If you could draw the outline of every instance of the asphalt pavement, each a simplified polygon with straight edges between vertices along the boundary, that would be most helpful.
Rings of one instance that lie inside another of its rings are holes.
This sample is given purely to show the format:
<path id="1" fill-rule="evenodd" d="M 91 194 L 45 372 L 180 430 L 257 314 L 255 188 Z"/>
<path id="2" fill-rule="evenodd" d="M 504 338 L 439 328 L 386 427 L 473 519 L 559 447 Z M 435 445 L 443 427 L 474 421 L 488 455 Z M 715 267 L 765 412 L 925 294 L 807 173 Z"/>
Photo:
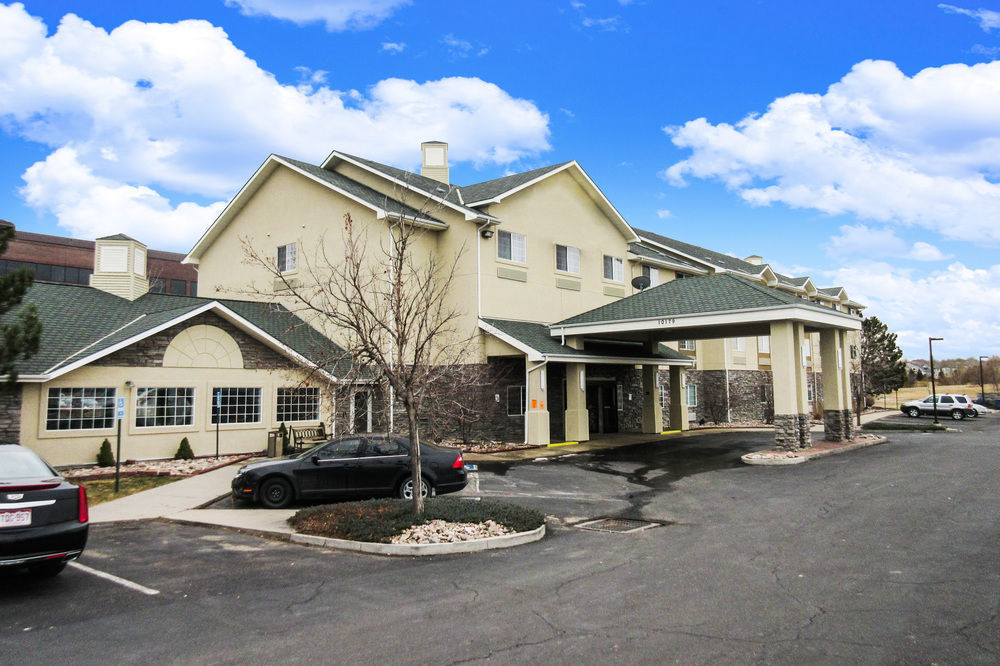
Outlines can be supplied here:
<path id="1" fill-rule="evenodd" d="M 766 445 L 770 433 L 724 433 L 518 463 L 481 464 L 470 497 L 498 497 L 540 508 L 552 517 L 545 540 L 510 550 L 429 558 L 392 558 L 336 552 L 210 528 L 149 521 L 95 525 L 81 564 L 46 582 L 19 572 L 0 572 L 0 652 L 5 663 L 141 661 L 160 663 L 332 662 L 537 663 L 997 663 L 1000 659 L 1000 557 L 1000 415 L 950 425 L 958 431 L 942 433 L 891 432 L 883 445 L 789 467 L 751 467 L 738 464 L 739 455 Z M 574 525 L 589 519 L 607 516 L 655 521 L 655 527 L 629 535 L 588 531 Z"/>

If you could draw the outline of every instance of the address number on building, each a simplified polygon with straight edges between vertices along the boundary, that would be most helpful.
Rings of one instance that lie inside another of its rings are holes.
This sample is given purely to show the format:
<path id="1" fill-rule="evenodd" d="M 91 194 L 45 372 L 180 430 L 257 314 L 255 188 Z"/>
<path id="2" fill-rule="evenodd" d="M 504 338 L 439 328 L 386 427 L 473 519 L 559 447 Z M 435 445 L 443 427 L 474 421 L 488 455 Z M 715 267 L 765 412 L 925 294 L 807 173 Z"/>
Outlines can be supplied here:
<path id="1" fill-rule="evenodd" d="M 659 319 L 658 321 L 658 325 L 672 325 L 676 323 L 675 319 L 671 318 L 668 318 L 664 319 Z"/>

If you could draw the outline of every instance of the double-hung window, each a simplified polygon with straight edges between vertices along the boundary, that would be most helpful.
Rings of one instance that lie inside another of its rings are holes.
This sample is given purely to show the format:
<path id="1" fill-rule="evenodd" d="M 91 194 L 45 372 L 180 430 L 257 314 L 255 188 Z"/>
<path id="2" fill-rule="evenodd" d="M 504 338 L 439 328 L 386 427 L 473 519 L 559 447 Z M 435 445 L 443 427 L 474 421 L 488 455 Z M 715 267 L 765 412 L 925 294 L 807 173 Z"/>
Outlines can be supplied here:
<path id="1" fill-rule="evenodd" d="M 560 245 L 556 244 L 556 270 L 577 274 L 580 274 L 580 250 L 576 247 Z"/>
<path id="2" fill-rule="evenodd" d="M 770 340 L 769 336 L 758 336 L 757 340 L 758 342 L 758 352 L 762 354 L 770 354 Z"/>
<path id="3" fill-rule="evenodd" d="M 505 231 L 502 230 L 497 233 L 498 245 L 498 256 L 499 258 L 520 263 L 526 263 L 526 236 L 515 232 Z"/>
<path id="4" fill-rule="evenodd" d="M 745 344 L 745 338 L 742 337 L 732 338 L 732 347 L 733 351 L 738 352 L 744 352 L 746 347 Z"/>
<path id="5" fill-rule="evenodd" d="M 646 265 L 642 265 L 642 275 L 650 279 L 650 287 L 657 286 L 660 282 L 659 275 L 659 271 L 657 268 Z"/>
<path id="6" fill-rule="evenodd" d="M 297 243 L 292 243 L 277 247 L 277 270 L 282 273 L 295 271 L 297 267 Z"/>
<path id="7" fill-rule="evenodd" d="M 685 388 L 686 392 L 686 402 L 688 407 L 696 407 L 698 404 L 698 396 L 697 385 L 691 384 L 687 384 Z"/>
<path id="8" fill-rule="evenodd" d="M 695 351 L 695 340 L 686 339 L 679 341 L 679 349 L 683 351 Z"/>
<path id="9" fill-rule="evenodd" d="M 138 388 L 136 396 L 135 421 L 135 427 L 189 426 L 194 424 L 194 388 Z"/>
<path id="10" fill-rule="evenodd" d="M 261 388 L 231 387 L 213 388 L 212 401 L 212 423 L 228 424 L 255 423 L 261 422 Z"/>
<path id="11" fill-rule="evenodd" d="M 604 255 L 603 260 L 604 269 L 603 270 L 603 275 L 606 280 L 610 280 L 620 282 L 624 282 L 624 274 L 623 259 L 607 255 Z"/>

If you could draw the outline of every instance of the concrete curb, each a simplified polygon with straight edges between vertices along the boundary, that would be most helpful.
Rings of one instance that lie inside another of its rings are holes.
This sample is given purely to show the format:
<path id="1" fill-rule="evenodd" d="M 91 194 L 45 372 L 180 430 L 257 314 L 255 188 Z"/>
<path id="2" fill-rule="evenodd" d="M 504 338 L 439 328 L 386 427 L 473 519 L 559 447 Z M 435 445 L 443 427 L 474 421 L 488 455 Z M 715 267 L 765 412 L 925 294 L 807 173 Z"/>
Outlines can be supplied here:
<path id="1" fill-rule="evenodd" d="M 797 465 L 815 459 L 836 455 L 881 444 L 889 440 L 885 437 L 856 442 L 835 448 L 815 451 L 801 451 L 788 453 L 782 452 L 759 452 L 750 453 L 741 457 L 742 462 L 749 465 L 770 466 Z M 775 457 L 754 457 L 771 454 Z"/>
<path id="2" fill-rule="evenodd" d="M 223 529 L 231 532 L 264 538 L 285 541 L 291 541 L 291 534 L 279 532 L 271 530 L 214 523 L 210 523 L 183 518 L 166 516 L 152 519 L 167 523 L 213 529 Z"/>
<path id="3" fill-rule="evenodd" d="M 295 533 L 290 536 L 290 540 L 295 543 L 373 554 L 392 556 L 424 556 L 473 552 L 517 546 L 541 540 L 545 535 L 545 524 L 538 528 L 527 532 L 452 543 L 424 544 L 391 544 L 345 540 Z"/>

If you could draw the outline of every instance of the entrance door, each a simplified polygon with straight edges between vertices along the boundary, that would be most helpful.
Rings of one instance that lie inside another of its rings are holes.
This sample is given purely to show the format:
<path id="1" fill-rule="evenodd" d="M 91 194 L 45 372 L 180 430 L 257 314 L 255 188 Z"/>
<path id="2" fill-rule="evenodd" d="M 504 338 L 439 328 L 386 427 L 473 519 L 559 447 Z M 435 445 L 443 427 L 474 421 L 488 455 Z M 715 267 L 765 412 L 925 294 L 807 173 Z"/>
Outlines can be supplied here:
<path id="1" fill-rule="evenodd" d="M 587 382 L 586 400 L 590 432 L 604 434 L 618 432 L 617 406 L 616 399 L 616 383 L 613 381 Z"/>
<path id="2" fill-rule="evenodd" d="M 358 433 L 371 432 L 371 397 L 369 391 L 363 390 L 355 393 L 352 408 L 352 420 L 353 432 Z"/>

